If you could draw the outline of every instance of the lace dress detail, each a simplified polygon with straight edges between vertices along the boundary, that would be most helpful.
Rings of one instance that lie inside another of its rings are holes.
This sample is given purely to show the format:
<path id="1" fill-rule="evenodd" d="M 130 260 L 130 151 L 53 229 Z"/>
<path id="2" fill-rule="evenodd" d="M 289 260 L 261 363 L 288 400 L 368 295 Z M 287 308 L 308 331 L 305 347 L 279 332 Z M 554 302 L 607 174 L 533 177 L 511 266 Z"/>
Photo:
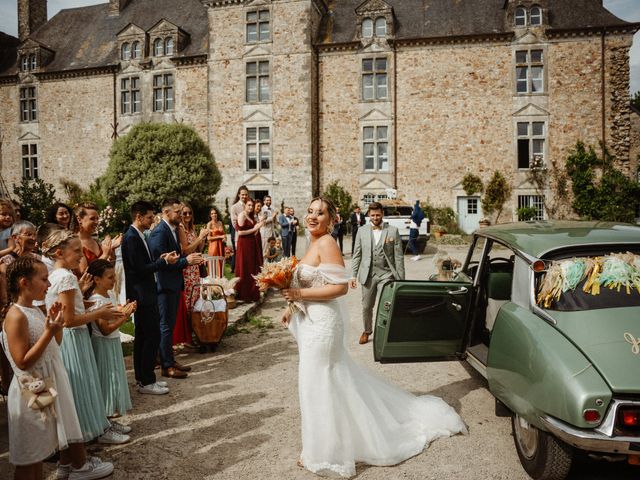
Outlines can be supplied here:
<path id="1" fill-rule="evenodd" d="M 55 451 L 67 448 L 69 443 L 82 442 L 83 438 L 78 421 L 68 377 L 61 358 L 59 347 L 55 339 L 51 340 L 41 356 L 27 372 L 17 367 L 9 351 L 6 335 L 2 332 L 2 344 L 15 375 L 9 387 L 8 398 L 9 440 L 10 450 L 9 461 L 15 465 L 27 465 L 39 462 L 51 456 Z M 27 402 L 29 398 L 22 394 L 18 378 L 25 375 L 34 376 L 51 382 L 58 394 L 55 401 L 55 417 L 51 411 L 42 416 L 40 411 L 29 408 Z M 38 308 L 21 306 L 13 304 L 27 316 L 29 335 L 29 345 L 34 345 L 44 332 L 45 316 Z"/>
<path id="2" fill-rule="evenodd" d="M 355 475 L 355 463 L 360 462 L 381 466 L 394 465 L 420 453 L 432 440 L 467 431 L 463 421 L 453 409 L 438 397 L 430 396 L 417 397 L 389 383 L 353 361 L 347 352 L 345 334 L 349 321 L 343 298 L 327 301 L 303 302 L 304 309 L 292 317 L 289 327 L 299 346 L 299 390 L 303 449 L 300 457 L 306 469 L 321 475 L 348 477 Z M 293 288 L 311 288 L 331 284 L 344 284 L 348 282 L 348 274 L 342 266 L 322 264 L 317 267 L 301 264 L 294 273 L 292 284 Z"/>

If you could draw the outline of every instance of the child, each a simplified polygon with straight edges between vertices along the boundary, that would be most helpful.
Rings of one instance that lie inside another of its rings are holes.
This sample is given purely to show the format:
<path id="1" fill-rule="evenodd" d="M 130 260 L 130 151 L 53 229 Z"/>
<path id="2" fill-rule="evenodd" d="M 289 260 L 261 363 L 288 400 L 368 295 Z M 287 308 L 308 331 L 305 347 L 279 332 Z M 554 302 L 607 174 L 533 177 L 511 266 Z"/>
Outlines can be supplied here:
<path id="1" fill-rule="evenodd" d="M 117 426 L 112 427 L 105 413 L 103 397 L 99 382 L 99 377 L 89 333 L 86 324 L 101 318 L 110 321 L 118 321 L 124 316 L 111 305 L 105 305 L 91 312 L 86 313 L 78 280 L 71 270 L 78 269 L 83 255 L 81 242 L 77 236 L 67 230 L 55 230 L 43 241 L 42 252 L 54 260 L 54 269 L 49 276 L 50 287 L 45 298 L 47 309 L 58 300 L 64 307 L 64 329 L 61 350 L 62 356 L 70 381 L 77 413 L 85 442 L 91 441 L 97 437 L 99 443 L 120 444 L 128 441 L 129 437 L 120 433 Z"/>
<path id="2" fill-rule="evenodd" d="M 277 249 L 276 244 L 276 238 L 272 236 L 268 238 L 268 244 L 264 254 L 265 259 L 267 263 L 276 262 L 279 255 L 278 247 Z"/>
<path id="3" fill-rule="evenodd" d="M 63 308 L 59 302 L 52 303 L 46 318 L 40 309 L 33 306 L 33 300 L 43 300 L 49 285 L 47 267 L 33 256 L 19 258 L 7 268 L 7 289 L 15 303 L 8 309 L 3 328 L 2 344 L 9 358 L 15 374 L 9 390 L 8 405 L 10 460 L 16 467 L 14 479 L 43 479 L 42 461 L 59 449 L 62 456 L 74 457 L 74 468 L 67 467 L 66 476 L 72 479 L 93 478 L 102 478 L 112 473 L 113 465 L 94 458 L 87 461 L 82 443 L 82 434 L 78 420 L 68 376 L 62 361 L 58 344 L 62 340 Z M 35 395 L 29 391 L 27 383 L 35 379 L 44 380 L 44 392 L 38 396 L 43 408 L 33 409 L 29 405 Z M 44 406 L 44 395 L 54 396 L 52 405 Z"/>
<path id="4" fill-rule="evenodd" d="M 119 328 L 133 312 L 136 306 L 135 302 L 130 302 L 122 309 L 123 317 L 113 323 L 101 318 L 94 321 L 92 325 L 92 341 L 106 413 L 108 417 L 125 414 L 127 410 L 131 410 L 132 406 L 127 381 L 121 344 Z M 118 303 L 114 295 L 111 291 L 115 284 L 115 269 L 113 263 L 103 259 L 97 259 L 88 267 L 88 272 L 93 278 L 94 285 L 89 301 L 94 303 L 88 310 L 92 311 L 109 304 L 117 307 Z M 112 425 L 120 425 L 119 429 L 124 433 L 130 432 L 130 427 L 118 424 L 112 420 Z"/>
<path id="5" fill-rule="evenodd" d="M 11 237 L 11 228 L 15 220 L 15 215 L 12 201 L 5 199 L 0 199 L 0 257 L 4 256 L 12 252 L 14 248 L 14 243 Z"/>
<path id="6" fill-rule="evenodd" d="M 275 246 L 277 250 L 277 255 L 274 261 L 277 262 L 281 260 L 282 258 L 283 252 L 282 245 L 282 241 L 279 237 L 275 242 Z"/>

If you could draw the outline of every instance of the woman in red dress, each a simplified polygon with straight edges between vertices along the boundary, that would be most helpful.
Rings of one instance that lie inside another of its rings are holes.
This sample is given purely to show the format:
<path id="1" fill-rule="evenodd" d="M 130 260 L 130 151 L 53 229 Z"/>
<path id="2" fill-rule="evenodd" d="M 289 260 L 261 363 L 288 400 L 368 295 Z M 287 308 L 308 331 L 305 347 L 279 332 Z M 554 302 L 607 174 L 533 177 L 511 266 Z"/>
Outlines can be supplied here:
<path id="1" fill-rule="evenodd" d="M 260 249 L 257 247 L 256 234 L 262 226 L 262 221 L 256 223 L 254 213 L 254 201 L 250 199 L 245 203 L 243 212 L 240 213 L 237 220 L 237 237 L 235 273 L 240 279 L 237 286 L 238 298 L 243 301 L 248 302 L 254 302 L 260 299 L 260 293 L 252 275 L 259 273 L 261 263 L 259 263 L 261 255 L 259 257 Z"/>
<path id="2" fill-rule="evenodd" d="M 79 204 L 74 210 L 75 218 L 76 216 L 77 233 L 82 245 L 83 257 L 80 262 L 79 273 L 85 272 L 89 264 L 95 260 L 100 258 L 112 261 L 115 260 L 115 250 L 120 244 L 122 236 L 118 235 L 113 239 L 107 234 L 100 244 L 96 238 L 96 234 L 99 223 L 99 217 L 98 208 L 95 204 L 87 202 Z"/>
<path id="3" fill-rule="evenodd" d="M 198 298 L 199 291 L 195 287 L 199 282 L 200 277 L 198 265 L 191 265 L 183 269 L 184 287 L 180 297 L 177 315 L 173 333 L 173 344 L 178 345 L 182 344 L 193 347 L 191 323 L 191 313 Z M 197 236 L 193 218 L 193 208 L 188 204 L 183 202 L 182 215 L 182 222 L 177 230 L 183 256 L 201 250 L 209 231 L 204 227 Z"/>

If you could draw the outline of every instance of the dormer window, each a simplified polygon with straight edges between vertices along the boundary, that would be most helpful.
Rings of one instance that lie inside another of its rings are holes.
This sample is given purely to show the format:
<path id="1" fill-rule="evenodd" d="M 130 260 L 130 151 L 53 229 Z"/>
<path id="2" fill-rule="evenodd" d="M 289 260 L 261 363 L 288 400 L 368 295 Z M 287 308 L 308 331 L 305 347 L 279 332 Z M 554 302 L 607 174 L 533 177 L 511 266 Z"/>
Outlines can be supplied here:
<path id="1" fill-rule="evenodd" d="M 362 22 L 362 37 L 365 38 L 371 38 L 373 35 L 373 20 L 370 18 L 365 18 Z"/>
<path id="2" fill-rule="evenodd" d="M 21 71 L 23 72 L 27 72 L 29 69 L 29 60 L 28 56 L 23 56 L 21 59 Z"/>
<path id="3" fill-rule="evenodd" d="M 174 53 L 174 39 L 171 37 L 169 37 L 165 39 L 164 51 L 165 55 L 173 55 Z"/>
<path id="4" fill-rule="evenodd" d="M 375 21 L 375 36 L 381 38 L 382 38 L 386 37 L 387 29 L 387 22 L 385 17 L 378 17 Z"/>
<path id="5" fill-rule="evenodd" d="M 139 41 L 134 41 L 131 47 L 131 58 L 133 59 L 137 59 L 141 57 L 141 45 Z"/>
<path id="6" fill-rule="evenodd" d="M 527 22 L 527 13 L 526 9 L 522 7 L 518 7 L 515 11 L 515 25 L 518 26 L 526 26 Z"/>
<path id="7" fill-rule="evenodd" d="M 122 44 L 121 51 L 121 59 L 124 61 L 130 60 L 131 56 L 131 48 L 130 44 L 127 42 Z"/>
<path id="8" fill-rule="evenodd" d="M 530 24 L 535 26 L 537 25 L 541 25 L 542 23 L 542 10 L 539 6 L 535 6 L 531 8 L 530 13 Z"/>
<path id="9" fill-rule="evenodd" d="M 31 70 L 33 71 L 37 69 L 37 58 L 35 54 L 31 54 L 29 57 L 29 61 L 30 69 Z"/>
<path id="10" fill-rule="evenodd" d="M 158 57 L 164 55 L 164 43 L 162 39 L 161 38 L 157 38 L 154 42 L 154 56 Z"/>

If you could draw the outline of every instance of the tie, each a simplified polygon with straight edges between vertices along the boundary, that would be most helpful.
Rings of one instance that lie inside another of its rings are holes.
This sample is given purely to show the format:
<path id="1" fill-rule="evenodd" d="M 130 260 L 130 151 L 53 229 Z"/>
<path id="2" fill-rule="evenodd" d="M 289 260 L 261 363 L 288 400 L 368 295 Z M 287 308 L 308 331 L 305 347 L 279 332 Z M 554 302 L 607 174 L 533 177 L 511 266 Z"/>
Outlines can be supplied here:
<path id="1" fill-rule="evenodd" d="M 382 230 L 383 228 L 382 226 L 378 226 L 372 225 L 372 230 Z"/>

